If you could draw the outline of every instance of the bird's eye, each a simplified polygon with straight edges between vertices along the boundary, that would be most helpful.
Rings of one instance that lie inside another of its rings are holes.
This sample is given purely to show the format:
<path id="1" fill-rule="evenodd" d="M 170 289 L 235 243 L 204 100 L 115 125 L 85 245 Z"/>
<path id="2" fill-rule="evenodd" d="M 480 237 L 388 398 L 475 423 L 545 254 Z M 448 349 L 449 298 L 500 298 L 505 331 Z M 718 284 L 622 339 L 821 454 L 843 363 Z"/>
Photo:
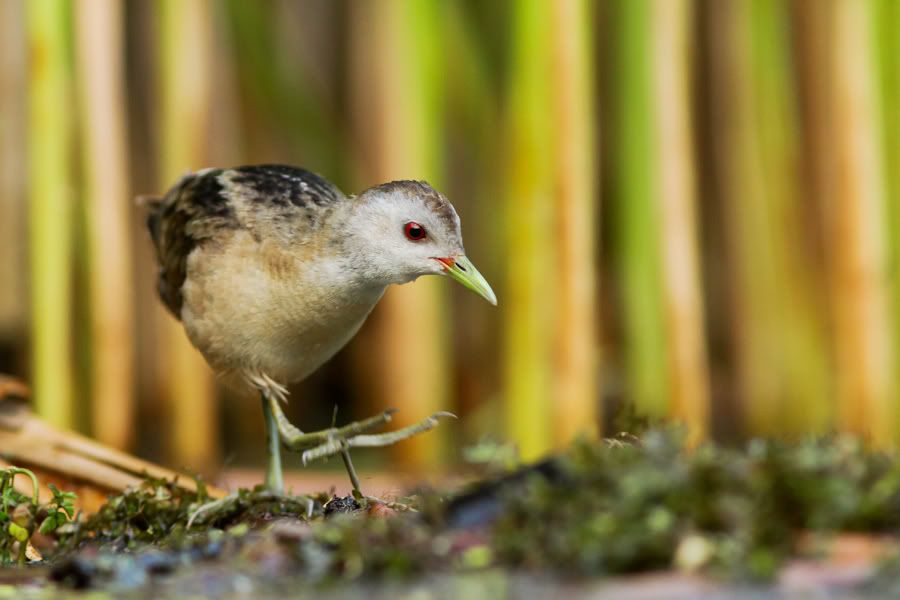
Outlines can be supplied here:
<path id="1" fill-rule="evenodd" d="M 407 222 L 404 227 L 404 232 L 407 238 L 412 241 L 420 241 L 426 238 L 426 231 L 424 227 L 418 223 L 414 222 Z"/>

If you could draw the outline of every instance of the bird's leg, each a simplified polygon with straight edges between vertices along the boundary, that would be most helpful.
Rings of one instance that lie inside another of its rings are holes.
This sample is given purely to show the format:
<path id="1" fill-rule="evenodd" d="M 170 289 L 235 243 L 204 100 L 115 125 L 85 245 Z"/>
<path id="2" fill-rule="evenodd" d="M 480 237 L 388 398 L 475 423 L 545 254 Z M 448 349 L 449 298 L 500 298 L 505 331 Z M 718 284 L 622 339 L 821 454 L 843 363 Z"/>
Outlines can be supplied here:
<path id="1" fill-rule="evenodd" d="M 292 451 L 301 452 L 301 458 L 304 465 L 314 460 L 341 454 L 354 487 L 358 492 L 358 481 L 349 456 L 349 447 L 376 447 L 387 446 L 434 428 L 442 417 L 455 417 L 450 412 L 438 412 L 420 422 L 399 430 L 380 434 L 364 435 L 367 432 L 389 422 L 395 410 L 386 411 L 378 415 L 340 427 L 333 427 L 317 432 L 304 433 L 287 420 L 277 400 L 269 399 L 269 405 L 281 435 L 283 445 Z"/>
<path id="2" fill-rule="evenodd" d="M 304 466 L 311 461 L 340 454 L 357 495 L 361 495 L 358 478 L 350 458 L 349 449 L 353 447 L 377 447 L 390 445 L 434 428 L 441 417 L 455 417 L 450 412 L 439 412 L 418 423 L 396 431 L 373 435 L 364 435 L 369 431 L 389 422 L 395 411 L 389 410 L 375 416 L 340 427 L 332 427 L 318 432 L 304 433 L 287 420 L 280 403 L 286 401 L 288 390 L 263 373 L 251 373 L 246 376 L 250 383 L 261 390 L 264 414 L 266 422 L 269 463 L 266 479 L 266 487 L 280 491 L 283 487 L 280 458 L 279 439 L 289 450 L 300 452 Z"/>
<path id="3" fill-rule="evenodd" d="M 340 451 L 343 463 L 350 479 L 354 490 L 354 496 L 358 499 L 362 498 L 362 493 L 359 479 L 352 462 L 349 451 L 349 448 L 345 442 L 342 446 Z"/>
<path id="4" fill-rule="evenodd" d="M 284 490 L 281 455 L 279 428 L 272 407 L 278 405 L 277 400 L 270 401 L 271 396 L 264 391 L 260 394 L 265 424 L 267 449 L 267 467 L 265 481 L 265 488 L 277 494 L 282 494 Z"/>
<path id="5" fill-rule="evenodd" d="M 285 497 L 281 459 L 280 437 L 278 425 L 271 407 L 277 404 L 279 398 L 283 399 L 287 392 L 282 386 L 260 379 L 264 385 L 259 385 L 267 442 L 267 466 L 264 490 L 256 490 L 249 496 L 244 496 L 239 490 L 222 498 L 208 502 L 199 507 L 190 517 L 187 524 L 188 529 L 198 518 L 201 522 L 210 523 L 240 510 L 243 503 L 279 498 L 281 502 L 299 500 L 305 502 L 307 519 L 311 517 L 314 505 L 311 499 L 304 497 Z"/>
<path id="6" fill-rule="evenodd" d="M 269 414 L 272 415 L 286 447 L 292 450 L 301 450 L 305 448 L 314 447 L 328 441 L 330 435 L 340 431 L 350 435 L 368 430 L 378 426 L 390 420 L 390 416 L 387 412 L 364 421 L 354 423 L 340 430 L 333 427 L 319 432 L 305 433 L 300 430 L 289 421 L 284 414 L 279 401 L 273 398 L 269 403 Z M 339 451 L 346 470 L 350 479 L 356 497 L 362 497 L 359 480 L 354 467 L 349 453 L 349 449 L 344 438 L 340 438 L 339 442 L 340 446 Z M 305 466 L 308 462 L 305 452 L 300 456 Z"/>

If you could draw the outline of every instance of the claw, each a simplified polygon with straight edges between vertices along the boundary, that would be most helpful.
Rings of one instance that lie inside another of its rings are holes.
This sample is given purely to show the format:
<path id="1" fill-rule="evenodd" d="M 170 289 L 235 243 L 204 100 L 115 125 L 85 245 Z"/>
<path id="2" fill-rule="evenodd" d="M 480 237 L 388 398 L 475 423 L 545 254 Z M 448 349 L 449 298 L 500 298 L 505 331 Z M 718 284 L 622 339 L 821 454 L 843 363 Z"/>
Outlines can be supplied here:
<path id="1" fill-rule="evenodd" d="M 285 386 L 277 382 L 264 373 L 249 372 L 244 375 L 250 384 L 262 392 L 266 397 L 286 405 L 288 404 L 289 391 Z"/>

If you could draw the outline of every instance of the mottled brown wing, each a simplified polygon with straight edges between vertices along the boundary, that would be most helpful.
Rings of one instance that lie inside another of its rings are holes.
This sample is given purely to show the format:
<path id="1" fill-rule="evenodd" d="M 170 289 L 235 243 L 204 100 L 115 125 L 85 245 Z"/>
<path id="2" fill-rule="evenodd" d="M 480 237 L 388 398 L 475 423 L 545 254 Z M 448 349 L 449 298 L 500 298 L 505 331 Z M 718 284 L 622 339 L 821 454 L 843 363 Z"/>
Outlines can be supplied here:
<path id="1" fill-rule="evenodd" d="M 217 168 L 185 176 L 161 199 L 146 201 L 149 208 L 147 226 L 155 245 L 159 270 L 157 287 L 161 299 L 174 316 L 180 319 L 182 300 L 181 290 L 185 280 L 187 259 L 193 249 L 222 229 L 232 229 L 240 226 L 227 198 L 223 194 L 218 178 L 222 171 Z"/>
<path id="2" fill-rule="evenodd" d="M 179 319 L 182 305 L 181 291 L 185 280 L 187 259 L 192 250 L 224 229 L 237 229 L 248 225 L 255 231 L 276 231 L 281 227 L 287 227 L 293 237 L 303 237 L 321 225 L 321 215 L 333 204 L 347 199 L 339 189 L 322 177 L 304 169 L 282 165 L 251 165 L 227 169 L 209 169 L 185 176 L 161 199 L 144 199 L 149 208 L 147 225 L 156 248 L 159 267 L 158 289 L 160 297 L 172 313 Z"/>

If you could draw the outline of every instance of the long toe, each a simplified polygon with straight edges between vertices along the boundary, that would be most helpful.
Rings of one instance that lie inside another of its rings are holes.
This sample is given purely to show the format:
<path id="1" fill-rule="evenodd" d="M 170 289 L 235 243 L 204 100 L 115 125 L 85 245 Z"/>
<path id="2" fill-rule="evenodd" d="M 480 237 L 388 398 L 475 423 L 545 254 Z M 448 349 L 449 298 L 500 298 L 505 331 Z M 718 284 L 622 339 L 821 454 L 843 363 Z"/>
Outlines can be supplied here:
<path id="1" fill-rule="evenodd" d="M 457 418 L 454 414 L 446 411 L 442 411 L 433 414 L 422 421 L 401 429 L 380 434 L 360 434 L 347 437 L 336 435 L 319 445 L 304 451 L 301 455 L 301 460 L 305 466 L 310 462 L 336 455 L 341 452 L 343 447 L 382 447 L 391 445 L 432 429 L 437 426 L 441 418 Z"/>

